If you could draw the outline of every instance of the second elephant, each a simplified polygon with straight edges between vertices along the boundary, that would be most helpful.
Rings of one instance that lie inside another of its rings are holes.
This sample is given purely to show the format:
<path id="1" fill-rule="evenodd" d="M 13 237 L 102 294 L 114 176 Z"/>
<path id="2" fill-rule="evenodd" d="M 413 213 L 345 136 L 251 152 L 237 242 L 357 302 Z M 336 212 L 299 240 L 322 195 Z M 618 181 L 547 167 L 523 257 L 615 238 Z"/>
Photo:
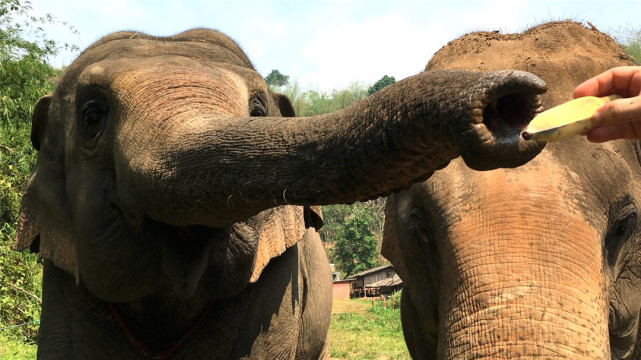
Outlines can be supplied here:
<path id="1" fill-rule="evenodd" d="M 638 330 L 641 304 L 641 224 L 638 211 L 641 194 L 641 147 L 638 141 L 622 141 L 594 144 L 579 136 L 558 143 L 550 143 L 538 157 L 519 168 L 474 173 L 457 159 L 426 181 L 388 199 L 383 253 L 393 264 L 404 282 L 402 316 L 405 337 L 412 356 L 418 359 L 468 359 L 473 358 L 640 359 L 641 353 Z M 549 90 L 542 98 L 544 107 L 549 108 L 571 99 L 574 88 L 583 81 L 612 67 L 632 64 L 620 47 L 607 35 L 573 22 L 542 24 L 521 34 L 473 33 L 451 42 L 434 56 L 425 69 L 470 69 L 487 71 L 508 67 L 532 71 L 548 82 Z"/>

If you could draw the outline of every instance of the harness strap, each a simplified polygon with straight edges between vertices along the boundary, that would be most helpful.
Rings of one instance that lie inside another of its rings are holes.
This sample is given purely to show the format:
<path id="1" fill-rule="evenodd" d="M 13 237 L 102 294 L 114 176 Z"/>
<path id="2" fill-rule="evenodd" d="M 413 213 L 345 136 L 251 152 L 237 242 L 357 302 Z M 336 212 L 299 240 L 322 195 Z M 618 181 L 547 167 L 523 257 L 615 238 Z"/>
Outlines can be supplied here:
<path id="1" fill-rule="evenodd" d="M 108 305 L 115 320 L 122 330 L 125 335 L 130 341 L 136 350 L 140 353 L 152 359 L 167 359 L 181 346 L 183 342 L 191 336 L 198 330 L 213 307 L 215 301 L 209 301 L 193 325 L 186 330 L 179 339 L 174 341 L 162 351 L 157 352 L 153 352 L 149 346 L 143 341 L 135 336 L 125 321 L 121 313 L 112 302 L 107 302 Z"/>

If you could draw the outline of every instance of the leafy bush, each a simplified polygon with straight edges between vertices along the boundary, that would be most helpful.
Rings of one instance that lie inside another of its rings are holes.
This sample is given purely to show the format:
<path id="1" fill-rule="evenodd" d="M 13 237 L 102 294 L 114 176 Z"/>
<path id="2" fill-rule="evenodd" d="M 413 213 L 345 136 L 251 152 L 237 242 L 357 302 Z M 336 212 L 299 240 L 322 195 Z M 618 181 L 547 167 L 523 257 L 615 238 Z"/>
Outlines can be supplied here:
<path id="1" fill-rule="evenodd" d="M 29 141 L 30 129 L 26 125 L 17 128 L 13 127 L 0 128 L 0 174 L 0 210 L 1 214 L 0 255 L 0 308 L 0 327 L 29 323 L 29 325 L 5 331 L 9 334 L 31 340 L 36 338 L 38 326 L 35 322 L 39 319 L 40 313 L 41 283 L 41 268 L 36 261 L 36 254 L 20 253 L 10 250 L 15 234 L 15 225 L 18 215 L 21 196 L 35 158 L 35 153 Z"/>
<path id="2" fill-rule="evenodd" d="M 357 83 L 353 83 L 346 89 L 329 92 L 322 92 L 314 90 L 302 91 L 297 81 L 288 84 L 281 91 L 289 97 L 297 116 L 305 117 L 323 114 L 339 110 L 367 97 L 367 91 L 364 87 Z"/>
<path id="3" fill-rule="evenodd" d="M 41 269 L 34 254 L 20 253 L 9 250 L 15 236 L 15 226 L 19 212 L 20 200 L 37 154 L 30 143 L 30 115 L 38 98 L 52 91 L 54 86 L 52 80 L 59 72 L 47 63 L 48 57 L 56 55 L 62 48 L 75 48 L 68 45 L 60 45 L 46 36 L 40 25 L 58 22 L 50 14 L 39 18 L 30 15 L 32 9 L 29 1 L 11 0 L 0 0 L 0 231 L 0 328 L 11 328 L 2 330 L 2 337 L 35 342 L 40 314 L 41 282 Z M 25 325 L 16 327 L 12 325 Z"/>
<path id="4" fill-rule="evenodd" d="M 390 304 L 393 304 L 393 308 L 396 309 L 400 309 L 401 307 L 402 289 L 392 294 L 389 299 L 390 299 Z"/>

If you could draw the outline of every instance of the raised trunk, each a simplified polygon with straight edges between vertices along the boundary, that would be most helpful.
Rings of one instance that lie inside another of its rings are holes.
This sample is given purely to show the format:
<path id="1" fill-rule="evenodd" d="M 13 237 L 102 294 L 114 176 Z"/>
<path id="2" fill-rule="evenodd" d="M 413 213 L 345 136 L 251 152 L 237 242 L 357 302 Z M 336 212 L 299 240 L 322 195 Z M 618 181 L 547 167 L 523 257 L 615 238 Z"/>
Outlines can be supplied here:
<path id="1" fill-rule="evenodd" d="M 424 179 L 461 154 L 471 167 L 483 169 L 504 166 L 517 166 L 531 159 L 542 149 L 542 145 L 520 139 L 519 132 L 531 119 L 538 105 L 536 95 L 545 90 L 541 80 L 528 73 L 511 71 L 488 73 L 455 71 L 423 73 L 398 83 L 347 109 L 335 113 L 307 118 L 288 118 L 225 116 L 221 109 L 204 104 L 206 78 L 194 80 L 193 75 L 180 85 L 184 89 L 180 103 L 164 100 L 159 102 L 157 93 L 147 94 L 149 83 L 158 81 L 144 72 L 121 83 L 120 101 L 126 105 L 129 98 L 136 98 L 135 106 L 125 110 L 123 124 L 117 131 L 116 159 L 119 195 L 131 221 L 140 221 L 144 215 L 172 225 L 200 224 L 212 227 L 222 227 L 245 219 L 263 210 L 283 204 L 316 205 L 361 201 L 388 194 Z M 138 119 L 149 117 L 150 113 L 157 117 L 154 130 Z M 188 90 L 191 98 L 184 97 Z"/>

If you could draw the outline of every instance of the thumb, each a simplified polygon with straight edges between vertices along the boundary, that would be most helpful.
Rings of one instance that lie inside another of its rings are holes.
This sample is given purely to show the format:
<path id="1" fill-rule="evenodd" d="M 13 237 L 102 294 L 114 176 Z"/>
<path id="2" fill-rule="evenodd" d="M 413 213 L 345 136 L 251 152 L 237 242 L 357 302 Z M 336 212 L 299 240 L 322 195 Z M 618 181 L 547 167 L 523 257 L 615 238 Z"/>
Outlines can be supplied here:
<path id="1" fill-rule="evenodd" d="M 603 126 L 616 125 L 629 122 L 637 121 L 641 122 L 641 96 L 635 96 L 637 97 L 619 99 L 607 103 L 597 110 L 594 116 L 595 126 Z"/>

